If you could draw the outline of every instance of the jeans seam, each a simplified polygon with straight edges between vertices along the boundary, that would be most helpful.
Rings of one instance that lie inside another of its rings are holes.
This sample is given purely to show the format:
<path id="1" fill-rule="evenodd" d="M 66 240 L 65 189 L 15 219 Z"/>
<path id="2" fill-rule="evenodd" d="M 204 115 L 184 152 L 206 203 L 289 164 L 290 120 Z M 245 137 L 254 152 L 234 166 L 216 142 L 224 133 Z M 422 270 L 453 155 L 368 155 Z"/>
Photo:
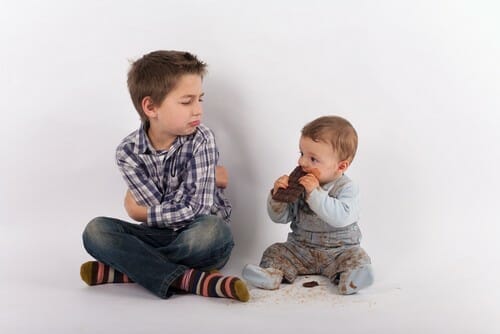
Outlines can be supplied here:
<path id="1" fill-rule="evenodd" d="M 168 291 L 171 284 L 178 278 L 183 275 L 188 268 L 182 265 L 178 265 L 178 266 L 175 270 L 175 271 L 170 274 L 165 278 L 164 278 L 162 283 L 161 283 L 159 291 L 159 295 L 164 298 L 168 297 Z"/>

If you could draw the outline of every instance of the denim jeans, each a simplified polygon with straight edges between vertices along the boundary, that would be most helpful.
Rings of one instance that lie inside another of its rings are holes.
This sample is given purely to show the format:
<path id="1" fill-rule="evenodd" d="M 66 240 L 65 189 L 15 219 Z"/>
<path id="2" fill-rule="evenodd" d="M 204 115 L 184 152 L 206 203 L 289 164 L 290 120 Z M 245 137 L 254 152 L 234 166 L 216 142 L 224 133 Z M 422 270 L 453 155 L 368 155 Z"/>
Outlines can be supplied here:
<path id="1" fill-rule="evenodd" d="M 196 219 L 188 226 L 176 231 L 169 229 L 152 228 L 148 226 L 129 223 L 118 219 L 103 217 L 98 217 L 89 222 L 83 233 L 83 244 L 88 253 L 98 260 L 122 272 L 134 281 L 158 296 L 162 298 L 169 298 L 173 293 L 169 286 L 189 268 L 195 268 L 201 270 L 219 269 L 225 265 L 228 260 L 234 244 L 230 229 L 226 222 L 217 216 L 201 216 Z"/>

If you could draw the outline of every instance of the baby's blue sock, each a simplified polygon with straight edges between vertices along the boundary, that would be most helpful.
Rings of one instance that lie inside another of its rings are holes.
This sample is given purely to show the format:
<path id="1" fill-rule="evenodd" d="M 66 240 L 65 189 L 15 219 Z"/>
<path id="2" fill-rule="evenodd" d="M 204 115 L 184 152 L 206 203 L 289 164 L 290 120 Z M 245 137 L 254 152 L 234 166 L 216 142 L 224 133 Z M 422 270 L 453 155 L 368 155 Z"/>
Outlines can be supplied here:
<path id="1" fill-rule="evenodd" d="M 278 289 L 283 278 L 283 274 L 281 270 L 276 269 L 272 268 L 262 268 L 256 265 L 251 264 L 247 264 L 244 268 L 242 274 L 244 279 L 256 287 L 264 289 L 271 290 Z"/>
<path id="2" fill-rule="evenodd" d="M 339 288 L 339 293 L 347 295 L 353 294 L 364 288 L 369 286 L 373 283 L 374 279 L 373 271 L 370 263 L 365 266 L 352 270 L 341 273 L 340 277 Z"/>

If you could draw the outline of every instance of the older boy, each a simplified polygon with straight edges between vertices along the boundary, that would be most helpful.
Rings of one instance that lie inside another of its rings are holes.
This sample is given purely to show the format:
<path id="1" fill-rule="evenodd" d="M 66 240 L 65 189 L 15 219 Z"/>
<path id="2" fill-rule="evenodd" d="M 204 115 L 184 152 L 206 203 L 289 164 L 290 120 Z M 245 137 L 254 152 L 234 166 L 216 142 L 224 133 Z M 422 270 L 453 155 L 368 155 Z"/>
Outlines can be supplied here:
<path id="1" fill-rule="evenodd" d="M 145 55 L 133 63 L 128 74 L 128 86 L 133 103 L 142 120 L 142 126 L 123 140 L 116 150 L 117 164 L 129 188 L 125 197 L 125 208 L 131 218 L 144 224 L 138 225 L 107 217 L 97 217 L 88 224 L 83 234 L 84 248 L 99 261 L 85 262 L 81 268 L 81 277 L 89 285 L 116 282 L 136 282 L 162 298 L 168 298 L 175 292 L 184 292 L 213 297 L 225 297 L 247 302 L 249 296 L 245 283 L 237 277 L 224 276 L 216 271 L 228 261 L 234 242 L 228 225 L 231 207 L 222 190 L 216 187 L 215 177 L 218 154 L 213 133 L 201 123 L 202 113 L 202 81 L 207 66 L 190 53 L 175 51 L 156 51 Z"/>
<path id="2" fill-rule="evenodd" d="M 351 124 L 345 119 L 335 116 L 325 116 L 314 120 L 303 128 L 299 143 L 300 153 L 298 164 L 305 175 L 298 179 L 304 190 L 304 194 L 292 203 L 279 202 L 272 197 L 281 188 L 289 188 L 289 175 L 284 175 L 277 179 L 267 201 L 267 208 L 270 219 L 277 223 L 291 223 L 291 231 L 286 242 L 274 244 L 267 248 L 263 255 L 259 266 L 247 265 L 243 271 L 243 277 L 257 287 L 267 289 L 277 289 L 282 281 L 293 282 L 298 275 L 319 274 L 326 276 L 334 283 L 338 285 L 338 291 L 342 294 L 352 294 L 373 283 L 373 276 L 370 258 L 360 246 L 361 234 L 358 224 L 359 215 L 358 188 L 345 174 L 355 155 L 357 148 L 357 134 Z"/>

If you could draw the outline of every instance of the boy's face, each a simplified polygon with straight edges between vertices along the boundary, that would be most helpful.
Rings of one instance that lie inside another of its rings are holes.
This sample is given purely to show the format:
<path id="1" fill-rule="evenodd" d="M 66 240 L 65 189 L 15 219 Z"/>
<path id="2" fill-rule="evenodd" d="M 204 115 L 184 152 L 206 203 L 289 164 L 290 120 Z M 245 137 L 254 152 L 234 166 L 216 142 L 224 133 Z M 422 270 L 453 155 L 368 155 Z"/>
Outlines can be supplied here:
<path id="1" fill-rule="evenodd" d="M 308 137 L 301 136 L 299 144 L 300 152 L 298 163 L 306 173 L 313 173 L 318 179 L 320 184 L 323 185 L 336 179 L 342 175 L 349 165 L 347 161 L 340 161 L 330 144 L 322 141 L 315 141 Z"/>
<path id="2" fill-rule="evenodd" d="M 155 127 L 160 132 L 156 135 L 174 137 L 188 135 L 194 133 L 201 122 L 203 112 L 202 107 L 202 98 L 204 94 L 202 90 L 202 80 L 201 76 L 194 74 L 185 74 L 179 78 L 177 84 L 167 95 L 160 106 L 154 106 L 154 112 L 149 117 L 151 125 Z"/>

